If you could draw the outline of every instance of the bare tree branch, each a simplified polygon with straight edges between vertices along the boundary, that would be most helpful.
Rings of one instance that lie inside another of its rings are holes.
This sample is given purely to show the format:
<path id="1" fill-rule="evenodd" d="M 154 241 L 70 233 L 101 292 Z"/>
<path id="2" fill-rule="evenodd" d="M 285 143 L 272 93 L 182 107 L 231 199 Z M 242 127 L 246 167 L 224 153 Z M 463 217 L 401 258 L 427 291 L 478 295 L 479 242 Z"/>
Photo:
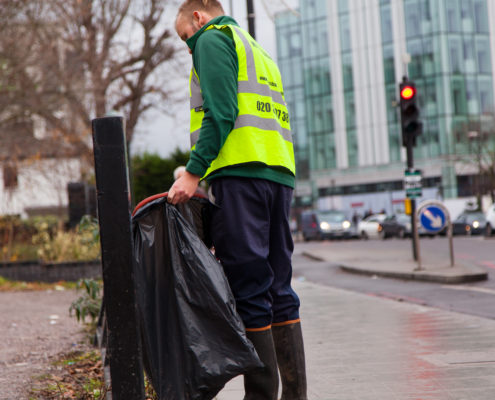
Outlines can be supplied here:
<path id="1" fill-rule="evenodd" d="M 169 99 L 175 91 L 159 68 L 174 60 L 176 48 L 170 29 L 170 19 L 165 8 L 178 2 L 171 0 L 4 0 L 0 9 L 0 111 L 0 125 L 16 119 L 28 119 L 35 115 L 43 118 L 51 129 L 71 142 L 87 143 L 91 130 L 91 118 L 103 116 L 112 110 L 125 114 L 127 141 L 131 140 L 140 117 L 152 107 L 160 108 L 159 100 Z"/>

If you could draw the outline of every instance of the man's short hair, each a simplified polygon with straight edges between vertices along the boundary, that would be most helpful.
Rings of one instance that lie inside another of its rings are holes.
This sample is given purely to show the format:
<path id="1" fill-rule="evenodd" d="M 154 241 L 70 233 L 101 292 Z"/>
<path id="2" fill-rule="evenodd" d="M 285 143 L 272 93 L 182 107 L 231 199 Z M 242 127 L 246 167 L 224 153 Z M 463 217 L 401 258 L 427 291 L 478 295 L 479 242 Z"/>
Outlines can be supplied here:
<path id="1" fill-rule="evenodd" d="M 188 14 L 194 11 L 204 11 L 208 13 L 213 16 L 224 15 L 224 10 L 221 4 L 218 0 L 185 0 L 179 8 L 177 16 L 184 14 Z"/>

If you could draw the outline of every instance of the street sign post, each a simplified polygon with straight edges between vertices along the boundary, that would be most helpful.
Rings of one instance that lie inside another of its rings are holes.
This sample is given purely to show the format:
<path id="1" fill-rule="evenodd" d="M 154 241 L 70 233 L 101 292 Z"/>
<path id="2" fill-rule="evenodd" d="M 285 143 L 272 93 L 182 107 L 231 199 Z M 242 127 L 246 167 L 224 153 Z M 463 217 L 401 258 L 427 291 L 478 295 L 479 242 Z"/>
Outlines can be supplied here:
<path id="1" fill-rule="evenodd" d="M 449 243 L 449 249 L 451 266 L 454 267 L 454 258 L 452 232 L 452 225 L 449 213 L 446 207 L 440 201 L 434 200 L 428 200 L 421 203 L 418 207 L 415 218 L 417 222 L 424 228 L 424 230 L 430 233 L 438 233 L 447 226 L 447 232 Z M 415 237 L 416 247 L 418 254 L 417 260 L 418 262 L 418 266 L 417 270 L 421 270 L 421 258 L 419 255 L 419 235 L 416 231 L 414 235 Z"/>
<path id="2" fill-rule="evenodd" d="M 406 169 L 404 177 L 404 188 L 406 192 L 406 198 L 417 198 L 421 197 L 422 193 L 422 181 L 421 170 L 410 169 Z"/>

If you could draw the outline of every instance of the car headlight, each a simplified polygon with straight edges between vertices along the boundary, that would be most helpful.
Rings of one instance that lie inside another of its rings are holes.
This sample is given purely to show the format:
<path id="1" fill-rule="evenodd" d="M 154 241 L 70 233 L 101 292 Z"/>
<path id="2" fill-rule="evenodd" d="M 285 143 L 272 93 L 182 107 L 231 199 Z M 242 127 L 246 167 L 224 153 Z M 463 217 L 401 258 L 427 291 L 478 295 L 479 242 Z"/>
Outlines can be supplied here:
<path id="1" fill-rule="evenodd" d="M 346 229 L 350 228 L 351 225 L 350 221 L 345 220 L 342 224 L 342 226 L 345 230 Z"/>
<path id="2" fill-rule="evenodd" d="M 327 222 L 321 222 L 320 224 L 320 228 L 323 230 L 330 230 L 330 224 Z"/>
<path id="3" fill-rule="evenodd" d="M 475 221 L 472 223 L 473 227 L 474 228 L 478 228 L 480 225 L 479 221 Z"/>

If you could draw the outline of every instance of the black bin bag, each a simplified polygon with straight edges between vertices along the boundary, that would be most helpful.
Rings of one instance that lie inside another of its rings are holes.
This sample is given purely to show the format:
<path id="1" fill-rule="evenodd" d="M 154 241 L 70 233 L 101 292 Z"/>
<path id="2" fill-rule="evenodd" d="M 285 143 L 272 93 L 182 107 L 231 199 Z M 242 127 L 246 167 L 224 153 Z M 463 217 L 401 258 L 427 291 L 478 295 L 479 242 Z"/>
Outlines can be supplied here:
<path id="1" fill-rule="evenodd" d="M 198 204 L 191 200 L 180 208 L 185 217 L 163 197 L 147 203 L 136 212 L 133 219 L 134 255 L 134 271 L 139 320 L 141 328 L 145 369 L 159 398 L 165 400 L 213 399 L 229 380 L 238 375 L 262 366 L 253 346 L 246 338 L 243 324 L 235 309 L 235 301 L 221 266 L 195 231 L 194 221 L 190 222 L 185 218 L 198 215 L 197 210 L 186 210 L 190 206 L 196 209 Z"/>

